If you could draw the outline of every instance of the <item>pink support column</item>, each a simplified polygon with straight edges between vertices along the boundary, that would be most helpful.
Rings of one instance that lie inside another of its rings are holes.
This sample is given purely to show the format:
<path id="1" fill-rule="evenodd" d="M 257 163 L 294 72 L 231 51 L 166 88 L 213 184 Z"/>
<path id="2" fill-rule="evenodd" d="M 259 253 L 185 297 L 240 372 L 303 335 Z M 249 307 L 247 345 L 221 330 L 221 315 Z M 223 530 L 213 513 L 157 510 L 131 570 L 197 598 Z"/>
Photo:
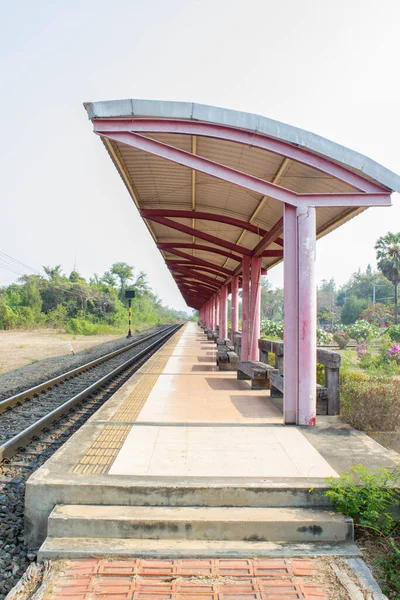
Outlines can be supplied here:
<path id="1" fill-rule="evenodd" d="M 240 360 L 247 361 L 249 356 L 249 323 L 250 293 L 250 257 L 244 255 L 242 263 L 242 329 L 241 352 Z"/>
<path id="2" fill-rule="evenodd" d="M 210 326 L 213 331 L 215 330 L 215 315 L 214 304 L 215 300 L 213 296 L 210 300 L 210 314 L 211 324 Z"/>
<path id="3" fill-rule="evenodd" d="M 250 326 L 250 337 L 249 360 L 259 361 L 259 353 L 258 342 L 260 335 L 260 309 L 261 289 L 260 285 L 261 269 L 261 258 L 257 257 L 253 257 L 251 260 L 251 293 Z"/>
<path id="4" fill-rule="evenodd" d="M 219 309 L 220 307 L 219 292 L 218 292 L 215 297 L 215 332 L 218 324 L 219 327 L 220 325 L 220 313 Z"/>
<path id="5" fill-rule="evenodd" d="M 296 208 L 285 203 L 284 210 L 284 380 L 283 415 L 285 424 L 295 424 L 297 420 L 298 392 L 298 269 L 297 224 Z"/>
<path id="6" fill-rule="evenodd" d="M 221 287 L 220 294 L 220 321 L 219 338 L 227 338 L 227 303 L 228 289 L 226 285 Z"/>
<path id="7" fill-rule="evenodd" d="M 231 341 L 234 342 L 234 334 L 238 329 L 238 299 L 239 277 L 237 276 L 233 276 L 231 284 Z"/>
<path id="8" fill-rule="evenodd" d="M 298 374 L 299 386 L 298 417 L 298 424 L 312 426 L 316 424 L 316 286 L 315 267 L 316 233 L 316 207 L 302 207 L 297 209 L 298 233 L 298 269 L 299 274 L 298 281 L 299 340 L 299 370 Z"/>

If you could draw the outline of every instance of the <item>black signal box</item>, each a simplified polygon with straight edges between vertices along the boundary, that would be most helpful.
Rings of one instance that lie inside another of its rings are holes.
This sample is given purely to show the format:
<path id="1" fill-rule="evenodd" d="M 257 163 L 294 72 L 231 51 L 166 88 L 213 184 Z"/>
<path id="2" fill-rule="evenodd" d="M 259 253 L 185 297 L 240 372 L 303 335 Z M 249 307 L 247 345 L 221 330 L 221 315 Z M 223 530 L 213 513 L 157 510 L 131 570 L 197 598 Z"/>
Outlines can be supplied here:
<path id="1" fill-rule="evenodd" d="M 125 290 L 125 298 L 130 299 L 135 298 L 135 290 Z"/>

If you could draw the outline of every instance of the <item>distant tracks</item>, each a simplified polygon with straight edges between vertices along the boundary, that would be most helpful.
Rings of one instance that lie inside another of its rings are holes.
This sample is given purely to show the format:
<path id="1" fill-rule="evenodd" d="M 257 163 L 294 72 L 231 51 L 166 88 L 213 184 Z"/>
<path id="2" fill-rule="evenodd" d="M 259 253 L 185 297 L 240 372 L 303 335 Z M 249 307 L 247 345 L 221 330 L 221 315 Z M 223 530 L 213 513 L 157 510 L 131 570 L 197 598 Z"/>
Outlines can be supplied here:
<path id="1" fill-rule="evenodd" d="M 138 362 L 142 363 L 182 325 L 173 325 L 141 338 L 130 344 L 51 379 L 29 389 L 23 391 L 0 402 L 0 460 L 12 456 L 21 448 L 37 437 L 40 432 L 49 428 L 52 424 L 70 411 L 74 406 L 93 394 L 107 383 L 129 370 L 134 371 Z"/>

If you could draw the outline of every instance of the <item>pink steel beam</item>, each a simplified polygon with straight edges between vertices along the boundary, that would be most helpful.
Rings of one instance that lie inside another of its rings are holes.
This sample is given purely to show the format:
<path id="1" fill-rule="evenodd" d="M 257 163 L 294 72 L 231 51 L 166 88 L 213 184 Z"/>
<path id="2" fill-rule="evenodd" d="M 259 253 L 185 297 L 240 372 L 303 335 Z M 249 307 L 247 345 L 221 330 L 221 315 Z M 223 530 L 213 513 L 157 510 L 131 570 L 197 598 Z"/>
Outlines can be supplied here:
<path id="1" fill-rule="evenodd" d="M 236 275 L 232 278 L 231 293 L 231 341 L 234 342 L 234 334 L 238 329 L 238 310 L 239 306 L 238 295 L 239 279 Z"/>
<path id="2" fill-rule="evenodd" d="M 187 120 L 150 118 L 151 119 L 115 119 L 111 120 L 103 119 L 93 120 L 94 131 L 98 133 L 107 132 L 120 132 L 171 133 L 210 137 L 240 143 L 250 147 L 260 148 L 314 168 L 319 171 L 344 182 L 363 192 L 370 193 L 386 191 L 385 187 L 373 182 L 354 172 L 326 158 L 313 153 L 306 149 L 264 134 L 251 132 L 227 126 Z"/>
<path id="3" fill-rule="evenodd" d="M 185 274 L 198 280 L 203 282 L 208 283 L 213 286 L 217 289 L 220 287 L 221 283 L 212 278 L 205 275 L 200 275 L 202 274 L 192 272 L 191 270 L 185 267 L 176 266 L 175 268 L 174 266 L 174 271 L 176 271 L 180 273 Z"/>
<path id="4" fill-rule="evenodd" d="M 390 193 L 367 193 L 321 194 L 298 194 L 285 188 L 232 168 L 152 139 L 145 136 L 130 132 L 120 133 L 101 133 L 102 136 L 124 144 L 214 177 L 282 202 L 297 206 L 341 206 L 345 207 L 380 206 L 391 206 Z"/>
<path id="5" fill-rule="evenodd" d="M 144 209 L 140 211 L 141 216 L 146 218 L 152 216 L 159 216 L 173 218 L 180 218 L 212 221 L 234 226 L 243 229 L 247 230 L 259 236 L 265 236 L 268 232 L 264 229 L 243 220 L 234 218 L 221 214 L 196 211 L 175 210 L 165 209 Z"/>
<path id="6" fill-rule="evenodd" d="M 168 243 L 158 243 L 157 247 L 162 250 L 167 250 L 171 248 L 183 248 L 196 250 L 218 254 L 234 260 L 241 263 L 242 256 L 232 253 L 222 249 L 200 244 L 192 243 L 166 242 Z M 281 252 L 279 249 L 277 252 Z"/>
<path id="7" fill-rule="evenodd" d="M 211 273 L 217 277 L 225 277 L 219 270 L 210 268 L 209 267 L 205 267 L 201 265 L 193 264 L 189 261 L 176 261 L 167 259 L 165 262 L 169 268 L 173 268 L 173 266 L 185 266 L 189 267 L 192 271 L 203 271 L 207 273 Z"/>
<path id="8" fill-rule="evenodd" d="M 250 321 L 250 337 L 249 360 L 259 361 L 259 354 L 258 341 L 260 337 L 260 309 L 261 289 L 260 285 L 261 269 L 261 258 L 257 257 L 253 257 L 251 260 L 251 298 Z"/>
<path id="9" fill-rule="evenodd" d="M 265 257 L 283 257 L 284 253 L 284 251 L 282 250 L 277 249 L 277 250 L 264 250 L 260 256 Z"/>
<path id="10" fill-rule="evenodd" d="M 205 296 L 208 298 L 217 292 L 217 288 L 210 286 L 203 282 L 189 280 L 187 276 L 181 274 L 180 278 L 176 275 L 175 280 L 178 286 L 179 287 L 183 287 L 188 290 L 193 291 L 197 294 Z"/>
<path id="11" fill-rule="evenodd" d="M 176 282 L 179 288 L 183 288 L 188 291 L 193 292 L 200 297 L 202 296 L 208 298 L 215 293 L 215 288 L 209 286 L 205 284 L 201 284 L 198 282 L 192 282 L 183 277 L 181 278 L 176 278 Z"/>
<path id="12" fill-rule="evenodd" d="M 244 256 L 242 264 L 242 329 L 241 352 L 240 360 L 247 361 L 249 356 L 249 322 L 250 314 L 249 316 L 250 300 L 250 257 Z"/>
<path id="13" fill-rule="evenodd" d="M 177 273 L 179 274 L 175 274 L 175 280 L 178 286 L 183 286 L 187 288 L 191 288 L 197 293 L 205 295 L 208 297 L 216 292 L 219 289 L 204 282 L 195 281 L 188 279 L 192 275 L 181 274 Z"/>
<path id="14" fill-rule="evenodd" d="M 227 275 L 232 275 L 233 272 L 223 267 L 210 262 L 180 251 L 175 249 L 168 249 L 168 252 L 175 255 L 188 260 L 195 264 L 200 265 L 219 270 L 222 274 L 223 273 Z"/>
<path id="15" fill-rule="evenodd" d="M 297 209 L 298 237 L 298 250 L 299 254 L 298 265 L 298 295 L 299 331 L 298 391 L 299 395 L 298 406 L 298 425 L 314 426 L 316 421 L 316 297 L 315 255 L 316 237 L 316 211 L 314 207 Z"/>
<path id="16" fill-rule="evenodd" d="M 153 217 L 146 217 L 150 220 L 165 226 L 187 234 L 193 237 L 199 238 L 209 242 L 218 246 L 222 246 L 223 247 L 245 255 L 251 255 L 251 250 L 242 246 L 230 242 L 223 239 L 203 232 L 196 229 L 163 217 Z"/>
<path id="17" fill-rule="evenodd" d="M 298 258 L 297 235 L 297 221 L 296 208 L 285 204 L 284 211 L 284 237 L 285 241 L 284 252 L 284 354 L 284 375 L 283 415 L 285 424 L 295 424 L 297 420 L 298 394 L 298 358 L 299 354 L 298 325 Z"/>
<path id="18" fill-rule="evenodd" d="M 270 244 L 274 243 L 281 234 L 283 230 L 283 219 L 281 218 L 264 237 L 256 246 L 253 250 L 252 255 L 256 257 L 261 256 L 265 250 Z"/>

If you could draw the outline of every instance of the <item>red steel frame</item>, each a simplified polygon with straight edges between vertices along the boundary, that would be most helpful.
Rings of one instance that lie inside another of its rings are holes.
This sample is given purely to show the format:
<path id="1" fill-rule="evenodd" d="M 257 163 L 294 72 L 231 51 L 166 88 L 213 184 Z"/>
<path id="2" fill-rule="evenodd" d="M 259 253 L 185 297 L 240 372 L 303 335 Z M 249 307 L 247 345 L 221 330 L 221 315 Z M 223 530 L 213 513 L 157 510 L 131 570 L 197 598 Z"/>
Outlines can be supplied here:
<path id="1" fill-rule="evenodd" d="M 234 334 L 238 331 L 239 323 L 239 299 L 238 295 L 239 285 L 239 280 L 238 276 L 233 276 L 231 284 L 231 341 L 234 342 Z"/>
<path id="2" fill-rule="evenodd" d="M 132 147 L 280 201 L 283 205 L 283 217 L 268 231 L 242 220 L 209 212 L 154 209 L 141 211 L 143 218 L 191 236 L 191 243 L 179 242 L 158 243 L 159 249 L 184 260 L 165 259 L 186 299 L 198 308 L 201 321 L 214 330 L 218 323 L 220 337 L 227 337 L 227 306 L 228 284 L 231 283 L 232 299 L 232 336 L 238 325 L 238 289 L 241 273 L 242 289 L 242 360 L 258 358 L 258 341 L 260 325 L 260 279 L 262 256 L 281 257 L 284 244 L 284 310 L 285 314 L 284 395 L 284 422 L 308 425 L 315 425 L 316 391 L 315 371 L 316 351 L 316 319 L 315 274 L 316 207 L 347 207 L 352 208 L 391 205 L 390 190 L 327 158 L 285 141 L 263 134 L 223 125 L 183 119 L 130 118 L 126 119 L 93 119 L 94 131 L 100 136 Z M 145 136 L 154 133 L 182 134 L 220 139 L 264 150 L 311 167 L 352 187 L 354 192 L 323 194 L 298 194 L 279 185 Z M 217 221 L 252 233 L 261 237 L 253 250 L 173 220 L 177 218 L 195 220 Z M 178 248 L 214 253 L 237 262 L 237 267 L 233 271 L 182 251 Z M 195 239 L 204 241 L 208 244 L 195 243 Z M 274 243 L 282 248 L 269 248 Z"/>

